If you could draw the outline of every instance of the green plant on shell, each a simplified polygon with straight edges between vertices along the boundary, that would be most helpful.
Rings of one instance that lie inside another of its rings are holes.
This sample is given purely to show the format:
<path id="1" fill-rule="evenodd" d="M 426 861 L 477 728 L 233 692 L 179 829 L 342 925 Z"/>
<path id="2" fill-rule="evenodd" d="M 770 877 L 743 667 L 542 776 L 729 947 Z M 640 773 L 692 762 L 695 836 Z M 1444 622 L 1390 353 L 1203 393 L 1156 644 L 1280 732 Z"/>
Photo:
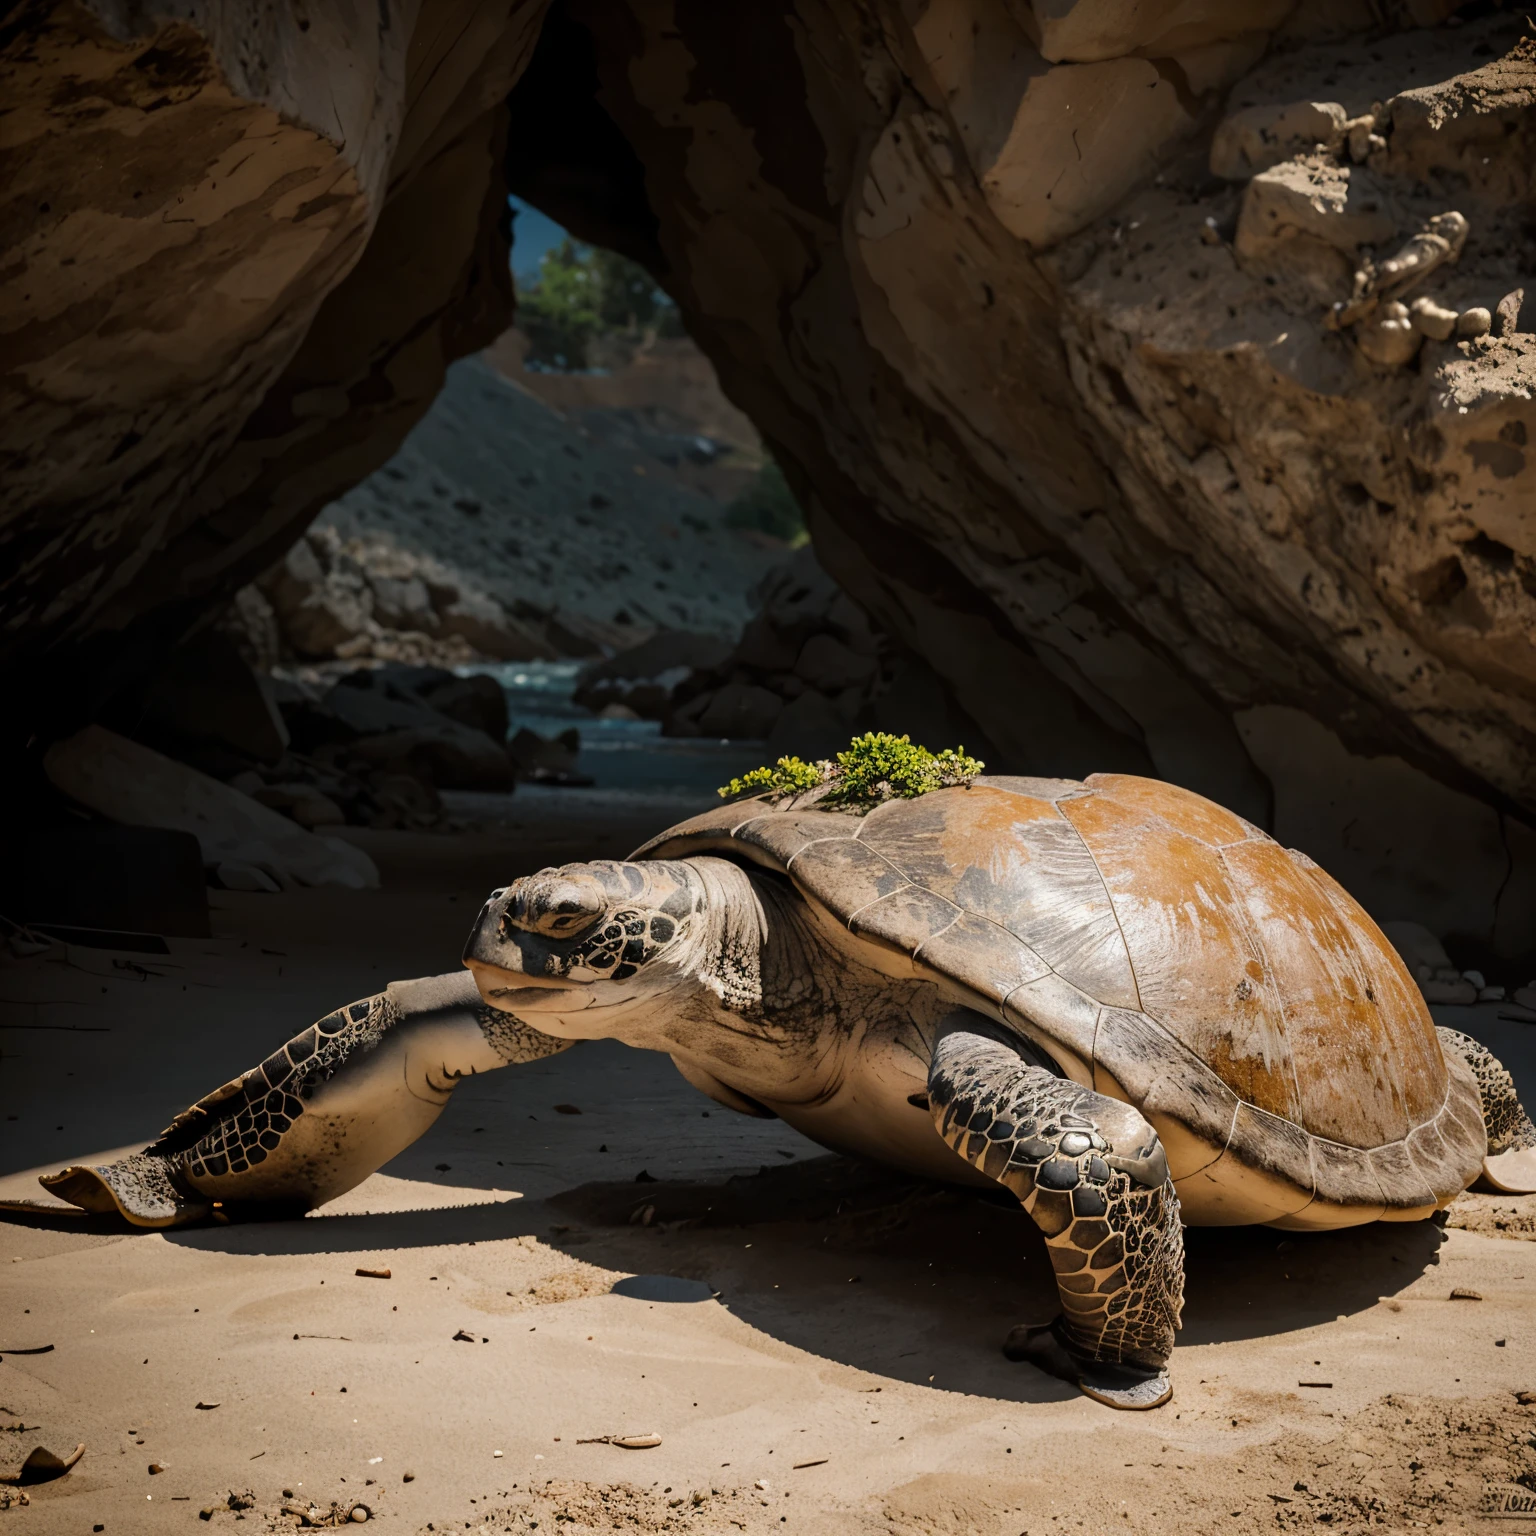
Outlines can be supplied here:
<path id="1" fill-rule="evenodd" d="M 886 733 L 867 733 L 855 739 L 832 760 L 808 763 L 796 756 L 781 757 L 774 766 L 754 769 L 718 790 L 721 797 L 729 800 L 743 795 L 766 794 L 775 800 L 823 786 L 831 786 L 818 804 L 827 807 L 864 807 L 897 798 L 913 798 L 937 789 L 965 785 L 983 770 L 984 763 L 965 755 L 963 746 L 934 753 L 911 742 L 907 735 L 897 736 Z"/>

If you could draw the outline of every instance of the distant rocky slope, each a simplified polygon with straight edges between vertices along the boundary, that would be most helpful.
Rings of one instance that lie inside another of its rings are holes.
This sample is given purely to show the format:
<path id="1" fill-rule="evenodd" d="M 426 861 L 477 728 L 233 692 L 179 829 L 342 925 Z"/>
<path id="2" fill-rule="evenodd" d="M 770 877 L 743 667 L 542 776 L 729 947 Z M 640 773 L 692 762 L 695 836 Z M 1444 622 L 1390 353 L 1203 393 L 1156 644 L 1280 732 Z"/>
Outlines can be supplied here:
<path id="1" fill-rule="evenodd" d="M 686 475 L 741 450 L 705 435 L 680 401 L 660 426 L 629 410 L 592 406 L 573 416 L 552 409 L 477 358 L 451 367 L 443 391 L 391 461 L 325 509 L 305 536 L 238 598 L 235 620 L 254 659 L 262 663 L 363 658 L 443 662 L 588 656 L 633 645 L 661 627 L 734 637 L 749 616 L 747 592 L 785 551 L 725 526 L 720 500 L 687 484 Z"/>

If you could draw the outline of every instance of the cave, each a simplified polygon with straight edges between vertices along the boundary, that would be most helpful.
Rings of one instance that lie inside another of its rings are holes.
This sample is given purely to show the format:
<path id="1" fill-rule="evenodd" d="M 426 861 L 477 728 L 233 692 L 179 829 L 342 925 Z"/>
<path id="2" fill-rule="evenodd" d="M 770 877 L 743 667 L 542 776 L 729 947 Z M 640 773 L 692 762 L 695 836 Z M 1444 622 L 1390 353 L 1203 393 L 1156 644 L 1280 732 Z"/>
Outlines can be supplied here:
<path id="1" fill-rule="evenodd" d="M 1519 277 L 1532 269 L 1533 47 L 1518 7 L 1417 0 L 1335 7 L 1267 0 L 1226 7 L 967 0 L 824 6 L 601 0 L 384 8 L 374 26 L 325 4 L 236 19 L 198 4 L 160 12 L 27 0 L 5 16 L 4 553 L 5 776 L 13 807 L 38 796 L 40 753 L 93 721 L 110 721 L 340 494 L 383 464 L 433 402 L 451 361 L 486 348 L 513 320 L 508 194 L 651 273 L 795 489 L 821 566 L 899 652 L 936 679 L 948 711 L 1000 771 L 1049 777 L 1120 771 L 1161 777 L 1211 797 L 1329 866 L 1378 918 L 1418 921 L 1478 961 L 1524 963 L 1536 929 L 1536 468 L 1529 456 L 1536 335 Z"/>
<path id="2" fill-rule="evenodd" d="M 1536 781 L 1536 26 L 1519 0 L 284 0 L 10 0 L 0 16 L 0 1346 L 0 1512 L 31 1503 L 38 1529 L 151 1530 L 249 1517 L 275 1528 L 810 1532 L 1448 1530 L 1532 1513 L 1529 1242 L 1535 1234 Z"/>

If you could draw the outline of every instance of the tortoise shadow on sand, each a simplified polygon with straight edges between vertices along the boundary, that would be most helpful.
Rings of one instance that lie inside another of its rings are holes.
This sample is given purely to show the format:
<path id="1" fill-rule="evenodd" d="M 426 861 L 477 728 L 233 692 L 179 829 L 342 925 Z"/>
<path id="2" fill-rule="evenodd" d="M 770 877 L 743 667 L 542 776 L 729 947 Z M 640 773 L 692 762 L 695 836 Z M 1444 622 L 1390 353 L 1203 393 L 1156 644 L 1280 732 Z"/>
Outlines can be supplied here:
<path id="1" fill-rule="evenodd" d="M 1058 1300 L 1044 1242 L 1025 1212 L 1006 1194 L 941 1187 L 844 1158 L 829 1156 L 711 1183 L 593 1183 L 544 1201 L 522 1200 L 426 1210 L 200 1226 L 163 1234 L 179 1245 L 236 1254 L 342 1254 L 483 1243 L 531 1235 L 586 1262 L 638 1276 L 614 1290 L 653 1301 L 697 1302 L 712 1292 L 737 1317 L 765 1334 L 813 1353 L 881 1376 L 1016 1401 L 1052 1401 L 1076 1395 L 1063 1384 L 1002 1359 L 999 1345 L 1013 1323 L 1053 1316 Z M 1304 1329 L 1364 1310 L 1402 1291 L 1437 1263 L 1444 1232 L 1433 1222 L 1370 1225 L 1321 1233 L 1286 1233 L 1264 1228 L 1191 1229 L 1188 1233 L 1188 1277 L 1182 1345 L 1224 1343 Z M 661 1276 L 706 1283 L 668 1287 Z"/>

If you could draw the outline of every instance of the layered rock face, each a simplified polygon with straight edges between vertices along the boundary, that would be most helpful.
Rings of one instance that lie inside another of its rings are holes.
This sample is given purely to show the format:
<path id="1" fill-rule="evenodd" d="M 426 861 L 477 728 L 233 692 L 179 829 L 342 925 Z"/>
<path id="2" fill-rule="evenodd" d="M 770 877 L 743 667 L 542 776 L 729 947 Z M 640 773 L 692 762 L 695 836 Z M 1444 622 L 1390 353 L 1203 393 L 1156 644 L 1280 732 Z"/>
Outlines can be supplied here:
<path id="1" fill-rule="evenodd" d="M 319 506 L 384 459 L 440 381 L 444 358 L 484 343 L 506 313 L 503 186 L 652 268 L 807 503 L 818 559 L 899 650 L 920 658 L 995 747 L 996 766 L 1041 773 L 1151 772 L 1209 794 L 1318 857 L 1377 912 L 1520 951 L 1536 927 L 1536 252 L 1536 50 L 1519 7 L 1457 10 L 1453 0 L 802 0 L 722 6 L 701 0 L 559 0 L 543 22 L 532 4 L 389 5 L 367 24 L 329 4 L 246 24 L 196 2 L 135 32 L 105 0 L 12 13 L 4 146 L 9 185 L 4 552 L 6 654 L 51 676 L 195 623 L 284 551 Z"/>
<path id="2" fill-rule="evenodd" d="M 821 561 L 899 643 L 927 659 L 1015 768 L 1073 775 L 1108 766 L 1154 772 L 1207 793 L 1313 851 L 1383 916 L 1415 904 L 1429 922 L 1525 949 L 1536 926 L 1536 478 L 1536 325 L 1514 291 L 1536 267 L 1529 182 L 1536 117 L 1536 51 L 1514 15 L 1428 28 L 1442 16 L 1285 4 L 950 3 L 717 10 L 670 0 L 581 0 L 573 8 L 595 47 L 601 99 L 639 155 L 670 283 L 693 329 L 806 496 Z"/>
<path id="3" fill-rule="evenodd" d="M 231 8 L 197 1 L 160 10 L 109 3 L 39 4 L 12 10 L 3 39 L 4 302 L 0 317 L 0 659 L 28 691 L 26 728 L 66 726 L 281 555 L 324 504 L 387 459 L 440 387 L 446 362 L 491 341 L 511 318 L 506 199 L 500 164 L 506 137 L 505 96 L 529 57 L 543 10 L 534 0 L 449 0 L 428 7 L 388 0 L 367 15 L 337 6 Z"/>

